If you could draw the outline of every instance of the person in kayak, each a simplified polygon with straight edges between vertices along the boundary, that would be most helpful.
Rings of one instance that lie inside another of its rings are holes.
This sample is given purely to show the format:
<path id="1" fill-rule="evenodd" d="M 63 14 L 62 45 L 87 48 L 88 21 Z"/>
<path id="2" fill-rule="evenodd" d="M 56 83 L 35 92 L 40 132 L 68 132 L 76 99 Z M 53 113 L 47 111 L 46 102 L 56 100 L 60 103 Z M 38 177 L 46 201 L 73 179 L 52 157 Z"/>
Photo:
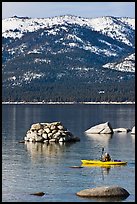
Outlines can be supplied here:
<path id="1" fill-rule="evenodd" d="M 102 157 L 101 161 L 111 161 L 111 157 L 110 157 L 109 153 L 106 152 L 106 153 L 102 155 Z"/>
<path id="2" fill-rule="evenodd" d="M 109 153 L 105 152 L 107 153 L 102 153 L 104 152 L 104 148 L 102 148 L 102 150 L 101 161 L 105 162 L 106 161 L 111 161 L 111 157 L 110 157 Z"/>

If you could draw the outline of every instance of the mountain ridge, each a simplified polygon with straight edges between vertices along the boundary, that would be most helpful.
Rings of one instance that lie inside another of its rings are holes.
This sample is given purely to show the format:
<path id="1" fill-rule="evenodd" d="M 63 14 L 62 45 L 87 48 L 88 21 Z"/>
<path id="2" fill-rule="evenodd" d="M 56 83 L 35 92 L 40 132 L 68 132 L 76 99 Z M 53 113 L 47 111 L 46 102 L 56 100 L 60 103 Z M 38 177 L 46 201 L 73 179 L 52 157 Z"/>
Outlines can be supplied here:
<path id="1" fill-rule="evenodd" d="M 4 100 L 8 97 L 11 87 L 19 94 L 19 89 L 28 94 L 28 85 L 32 87 L 30 92 L 34 97 L 38 91 L 36 85 L 43 87 L 47 90 L 48 99 L 43 95 L 43 99 L 50 100 L 50 87 L 53 87 L 54 91 L 58 85 L 60 88 L 60 97 L 64 95 L 66 83 L 68 83 L 71 87 L 70 92 L 74 92 L 73 89 L 79 90 L 76 84 L 80 83 L 82 94 L 84 87 L 89 90 L 93 85 L 97 87 L 96 93 L 99 98 L 98 90 L 101 84 L 107 90 L 106 82 L 108 82 L 109 86 L 118 86 L 119 93 L 120 89 L 120 83 L 124 84 L 126 91 L 126 83 L 134 83 L 135 71 L 135 34 L 134 19 L 125 17 L 110 17 L 86 18 L 74 16 L 63 15 L 63 16 L 39 19 L 26 17 L 19 17 L 15 16 L 11 18 L 4 19 L 2 25 L 2 38 L 3 42 L 2 46 L 3 54 L 3 88 L 4 92 L 3 96 Z M 73 100 L 79 100 L 78 94 L 71 93 L 69 98 L 76 98 Z M 134 91 L 130 89 L 131 95 L 133 95 Z M 85 100 L 83 96 L 79 97 L 83 100 Z M 107 100 L 112 97 L 109 96 Z"/>
<path id="2" fill-rule="evenodd" d="M 8 25 L 5 29 L 2 33 L 2 34 L 5 38 L 7 36 L 4 36 L 5 32 L 6 34 L 6 29 L 8 27 L 8 31 L 10 26 L 11 26 L 10 30 L 12 30 L 15 28 L 20 30 L 23 34 L 24 31 L 30 31 L 30 32 L 38 29 L 48 27 L 48 26 L 51 27 L 58 24 L 59 25 L 61 25 L 67 23 L 75 24 L 75 23 L 81 26 L 85 25 L 90 27 L 90 28 L 95 30 L 97 31 L 101 31 L 102 26 L 103 28 L 103 29 L 106 28 L 107 24 L 106 26 L 107 23 L 110 24 L 111 26 L 112 20 L 121 22 L 119 23 L 123 23 L 127 26 L 129 26 L 133 29 L 135 29 L 135 20 L 134 18 L 118 17 L 109 16 L 93 18 L 87 18 L 79 17 L 72 15 L 64 15 L 55 17 L 47 18 L 33 18 L 21 17 L 21 18 L 16 16 L 6 19 L 2 20 L 5 25 L 7 23 Z M 29 21 L 27 25 L 23 26 L 25 27 L 23 31 L 22 29 L 24 20 Z M 17 19 L 22 22 L 18 22 L 18 25 L 19 27 L 17 28 Z M 21 36 L 24 34 L 16 36 L 17 37 L 23 37 Z M 98 28 L 97 29 L 96 24 L 98 24 Z M 2 30 L 4 29 L 4 27 L 4 26 L 3 25 Z M 102 21 L 104 24 L 102 25 Z M 107 20 L 104 21 L 104 19 L 105 19 Z M 13 24 L 16 23 L 16 25 Z M 104 23 L 105 22 L 106 22 L 106 24 Z M 9 25 L 8 23 L 9 21 Z M 37 24 L 37 28 L 36 26 Z M 26 27 L 26 30 L 25 29 Z"/>

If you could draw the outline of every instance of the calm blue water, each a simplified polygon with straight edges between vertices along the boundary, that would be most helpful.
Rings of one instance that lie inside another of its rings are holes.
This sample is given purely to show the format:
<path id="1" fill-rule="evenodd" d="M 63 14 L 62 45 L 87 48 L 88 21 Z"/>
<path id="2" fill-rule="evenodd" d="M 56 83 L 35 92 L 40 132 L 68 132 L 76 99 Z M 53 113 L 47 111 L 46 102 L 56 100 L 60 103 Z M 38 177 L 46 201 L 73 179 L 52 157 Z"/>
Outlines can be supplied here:
<path id="1" fill-rule="evenodd" d="M 135 202 L 135 136 L 130 133 L 116 133 L 111 136 L 105 135 L 101 136 L 97 135 L 92 137 L 85 135 L 84 131 L 95 125 L 109 121 L 113 128 L 123 127 L 131 129 L 135 124 L 135 105 L 84 105 L 80 104 L 70 105 L 41 105 L 2 105 L 2 201 L 5 202 L 90 202 L 113 201 L 117 201 L 119 200 L 98 199 L 100 200 L 79 197 L 75 193 L 84 189 L 107 185 L 117 185 L 126 189 L 131 195 L 121 202 Z M 59 121 L 76 136 L 80 137 L 80 142 L 68 144 L 49 144 L 51 145 L 36 143 L 17 143 L 24 138 L 26 132 L 33 123 L 42 122 L 53 122 L 55 121 Z M 109 169 L 97 167 L 70 168 L 73 166 L 81 166 L 81 159 L 98 159 L 100 156 L 102 147 L 111 154 L 112 159 L 119 159 L 128 161 L 127 166 L 112 167 Z M 45 195 L 41 197 L 30 195 L 31 193 L 43 191 Z"/>

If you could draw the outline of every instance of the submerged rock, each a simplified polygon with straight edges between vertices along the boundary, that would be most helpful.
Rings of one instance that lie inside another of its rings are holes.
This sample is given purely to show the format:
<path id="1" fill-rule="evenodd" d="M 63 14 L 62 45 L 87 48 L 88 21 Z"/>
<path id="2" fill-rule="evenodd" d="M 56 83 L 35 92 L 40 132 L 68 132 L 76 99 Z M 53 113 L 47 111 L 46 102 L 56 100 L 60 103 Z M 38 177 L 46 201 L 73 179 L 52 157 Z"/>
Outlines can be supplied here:
<path id="1" fill-rule="evenodd" d="M 113 130 L 110 123 L 108 122 L 104 123 L 103 123 L 92 127 L 85 131 L 85 133 L 92 134 L 110 134 L 111 133 L 112 135 L 113 131 Z"/>
<path id="2" fill-rule="evenodd" d="M 117 186 L 101 186 L 103 187 L 99 187 L 88 189 L 82 190 L 76 193 L 76 195 L 84 197 L 128 197 L 130 195 L 128 191 L 121 187 Z"/>
<path id="3" fill-rule="evenodd" d="M 32 124 L 30 129 L 27 132 L 25 137 L 24 138 L 25 141 L 32 142 L 73 142 L 80 141 L 80 139 L 72 134 L 68 129 L 63 126 L 61 122 L 54 122 L 50 123 L 40 123 Z"/>
<path id="4" fill-rule="evenodd" d="M 70 168 L 84 168 L 81 166 L 70 166 Z"/>
<path id="5" fill-rule="evenodd" d="M 38 192 L 34 193 L 30 194 L 30 195 L 41 196 L 45 195 L 45 193 L 43 192 Z"/>
<path id="6" fill-rule="evenodd" d="M 18 142 L 20 143 L 25 143 L 25 140 L 21 140 L 21 141 Z"/>

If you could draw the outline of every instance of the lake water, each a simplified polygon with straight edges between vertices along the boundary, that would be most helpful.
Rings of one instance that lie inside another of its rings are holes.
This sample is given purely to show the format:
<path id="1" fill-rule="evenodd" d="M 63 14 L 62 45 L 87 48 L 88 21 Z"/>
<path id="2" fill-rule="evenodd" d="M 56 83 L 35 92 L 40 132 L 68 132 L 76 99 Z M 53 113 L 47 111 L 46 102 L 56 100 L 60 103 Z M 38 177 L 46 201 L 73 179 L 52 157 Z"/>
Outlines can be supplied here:
<path id="1" fill-rule="evenodd" d="M 107 135 L 100 135 L 88 136 L 84 134 L 84 131 L 95 125 L 109 121 L 113 128 L 117 128 L 122 127 L 131 129 L 135 124 L 135 105 L 126 104 L 118 105 L 110 104 L 102 105 L 97 104 L 89 105 L 80 104 L 62 105 L 61 104 L 55 105 L 47 104 L 39 105 L 27 105 L 2 105 L 2 202 L 85 202 L 118 201 L 117 199 L 103 199 L 83 198 L 76 195 L 78 191 L 89 188 L 93 188 L 98 186 L 113 185 L 117 185 L 126 189 L 131 194 L 121 202 L 135 202 L 135 135 L 131 135 L 131 132 L 127 133 L 115 133 L 111 136 Z M 56 121 L 61 121 L 64 126 L 76 136 L 80 138 L 79 142 L 67 144 L 55 144 L 27 143 L 19 143 L 19 141 L 24 139 L 26 132 L 33 123 L 42 122 L 54 122 Z M 73 166 L 81 166 L 81 159 L 100 159 L 102 146 L 106 151 L 110 153 L 112 159 L 120 159 L 128 162 L 126 166 L 111 167 L 110 169 L 98 167 L 70 168 Z M 39 192 L 41 191 L 46 194 L 42 197 L 30 195 L 32 193 Z"/>

